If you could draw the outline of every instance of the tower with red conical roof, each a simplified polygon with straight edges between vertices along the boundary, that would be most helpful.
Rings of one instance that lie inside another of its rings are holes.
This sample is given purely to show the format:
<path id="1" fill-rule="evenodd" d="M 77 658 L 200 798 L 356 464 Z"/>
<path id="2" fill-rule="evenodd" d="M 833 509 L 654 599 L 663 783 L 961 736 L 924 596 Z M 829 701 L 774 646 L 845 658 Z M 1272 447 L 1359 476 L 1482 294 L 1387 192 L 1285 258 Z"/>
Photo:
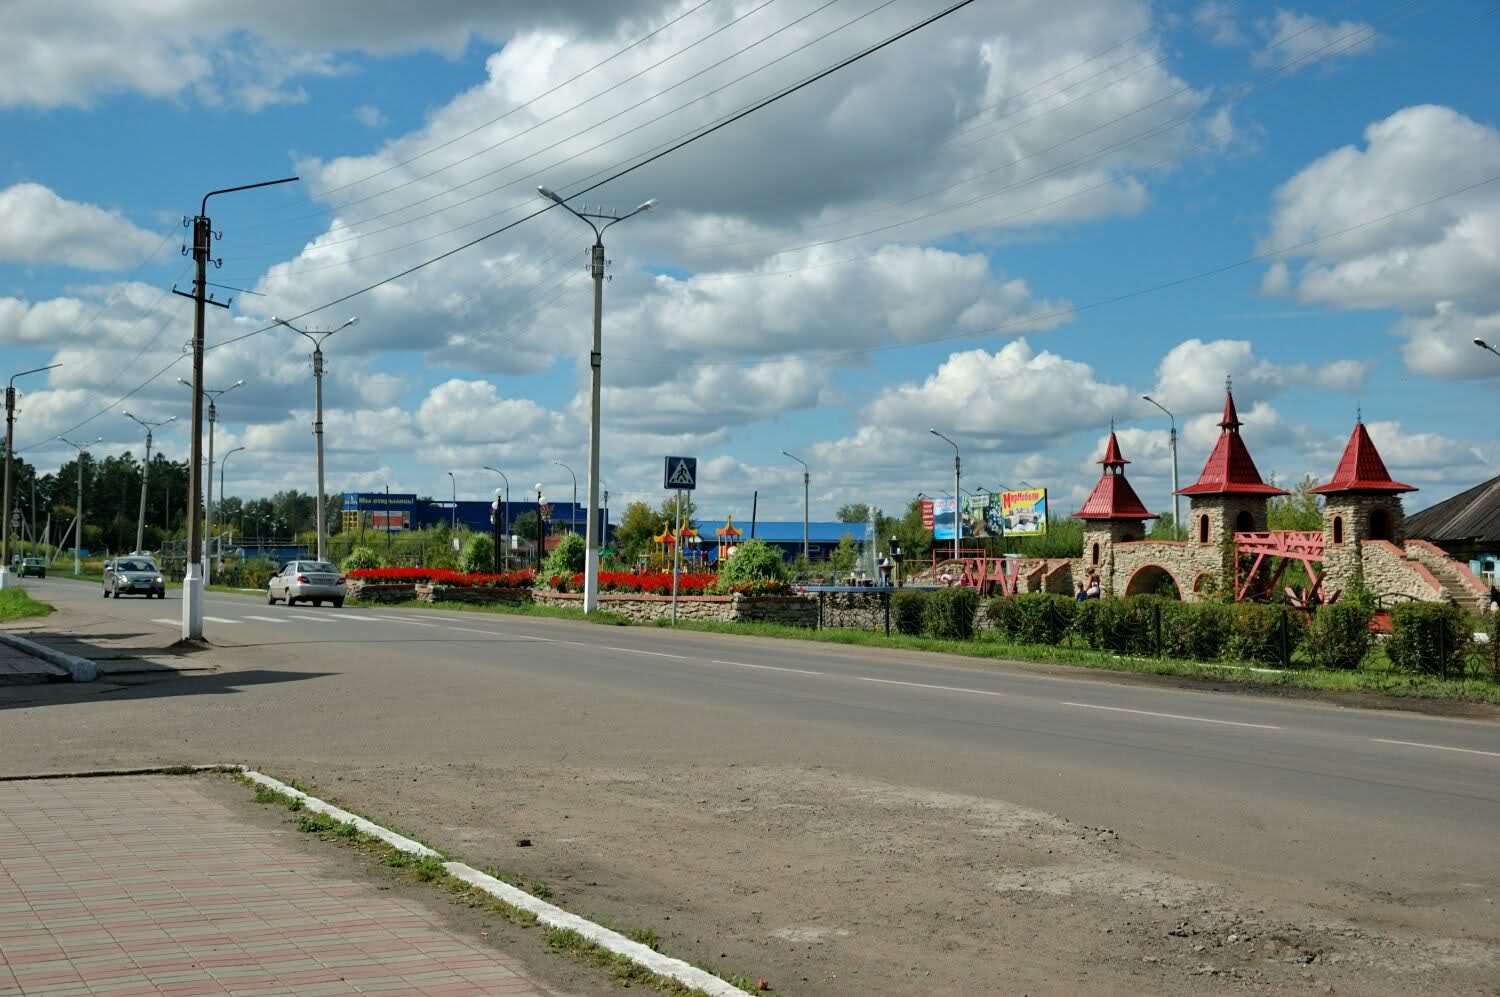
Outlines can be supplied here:
<path id="1" fill-rule="evenodd" d="M 1180 489 L 1179 494 L 1190 496 L 1190 515 L 1187 527 L 1189 548 L 1204 552 L 1208 549 L 1229 550 L 1236 532 L 1258 532 L 1267 530 L 1269 499 L 1274 496 L 1288 494 L 1284 490 L 1264 482 L 1240 434 L 1241 422 L 1238 417 L 1232 393 L 1232 382 L 1226 377 L 1226 397 L 1220 424 L 1221 433 L 1196 483 Z M 1207 554 L 1200 554 L 1200 560 L 1208 560 Z"/>
<path id="2" fill-rule="evenodd" d="M 1112 427 L 1104 455 L 1099 462 L 1103 467 L 1101 477 L 1089 497 L 1074 517 L 1084 521 L 1084 558 L 1086 567 L 1096 567 L 1101 577 L 1101 584 L 1107 591 L 1113 591 L 1114 548 L 1116 544 L 1131 542 L 1143 538 L 1145 521 L 1158 517 L 1148 511 L 1125 476 L 1124 467 L 1130 462 L 1124 458 L 1115 432 Z"/>
<path id="3" fill-rule="evenodd" d="M 1324 497 L 1324 567 L 1330 584 L 1343 589 L 1363 573 L 1363 543 L 1367 541 L 1388 541 L 1400 548 L 1404 546 L 1404 511 L 1402 493 L 1418 490 L 1413 486 L 1392 479 L 1361 418 L 1359 414 L 1335 472 L 1329 481 L 1312 490 Z"/>

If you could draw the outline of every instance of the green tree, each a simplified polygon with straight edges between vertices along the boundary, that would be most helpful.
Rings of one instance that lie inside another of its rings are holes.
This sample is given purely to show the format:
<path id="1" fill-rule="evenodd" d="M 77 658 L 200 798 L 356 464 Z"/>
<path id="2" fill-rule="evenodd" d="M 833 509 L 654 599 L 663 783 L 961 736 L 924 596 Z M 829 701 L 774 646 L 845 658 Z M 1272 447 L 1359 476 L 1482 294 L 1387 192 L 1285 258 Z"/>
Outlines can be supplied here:
<path id="1" fill-rule="evenodd" d="M 622 559 L 628 562 L 633 561 L 641 554 L 649 549 L 652 539 L 658 532 L 661 520 L 659 515 L 646 502 L 637 500 L 628 504 L 614 532 L 616 546 Z"/>
<path id="2" fill-rule="evenodd" d="M 1162 512 L 1152 526 L 1149 532 L 1150 538 L 1154 540 L 1185 540 L 1184 532 L 1176 525 L 1172 512 Z"/>
<path id="3" fill-rule="evenodd" d="M 838 522 L 849 523 L 866 523 L 870 513 L 870 505 L 863 503 L 852 503 L 841 506 L 838 510 L 836 515 Z"/>
<path id="4" fill-rule="evenodd" d="M 539 518 L 537 511 L 533 509 L 525 512 L 511 520 L 510 527 L 512 535 L 519 537 L 525 542 L 536 543 Z"/>
<path id="5" fill-rule="evenodd" d="M 486 573 L 495 571 L 495 549 L 493 541 L 488 533 L 472 533 L 459 556 L 459 570 L 468 573 Z"/>
<path id="6" fill-rule="evenodd" d="M 853 570 L 860 552 L 860 546 L 855 540 L 852 533 L 846 533 L 842 535 L 836 548 L 830 556 L 830 563 L 833 570 L 838 576 L 846 575 Z"/>
<path id="7" fill-rule="evenodd" d="M 561 538 L 546 560 L 543 569 L 543 575 L 556 575 L 569 576 L 584 571 L 586 557 L 586 545 L 583 537 L 577 534 L 568 533 Z"/>
<path id="8" fill-rule="evenodd" d="M 1268 504 L 1268 528 L 1272 530 L 1321 531 L 1323 527 L 1323 513 L 1319 496 L 1312 491 L 1318 484 L 1317 479 L 1310 475 L 1300 479 L 1287 496 L 1274 496 Z"/>
<path id="9" fill-rule="evenodd" d="M 674 493 L 663 500 L 660 509 L 660 518 L 665 521 L 670 529 L 676 529 L 676 522 L 678 499 L 678 494 L 682 494 L 682 525 L 685 529 L 690 526 L 696 527 L 695 515 L 696 511 L 696 505 L 690 492 Z"/>
<path id="10" fill-rule="evenodd" d="M 721 564 L 716 589 L 720 591 L 728 591 L 735 586 L 761 581 L 783 581 L 787 578 L 788 567 L 780 551 L 763 540 L 749 539 L 740 544 L 733 555 Z"/>
<path id="11" fill-rule="evenodd" d="M 920 500 L 913 500 L 901 518 L 888 520 L 889 526 L 883 531 L 887 544 L 889 536 L 894 535 L 901 549 L 903 559 L 909 564 L 927 558 L 932 545 L 932 531 L 923 525 L 922 506 Z"/>

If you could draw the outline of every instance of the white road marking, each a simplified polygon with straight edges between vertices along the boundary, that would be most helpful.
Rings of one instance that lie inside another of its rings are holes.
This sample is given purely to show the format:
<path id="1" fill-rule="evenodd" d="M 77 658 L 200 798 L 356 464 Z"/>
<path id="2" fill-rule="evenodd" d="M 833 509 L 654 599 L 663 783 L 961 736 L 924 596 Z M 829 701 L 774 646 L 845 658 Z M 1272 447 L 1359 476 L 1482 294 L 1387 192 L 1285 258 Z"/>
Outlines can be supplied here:
<path id="1" fill-rule="evenodd" d="M 490 636 L 505 637 L 509 635 L 503 633 L 462 627 L 451 626 L 446 629 L 457 632 L 480 634 Z"/>
<path id="2" fill-rule="evenodd" d="M 415 625 L 433 628 L 439 627 L 439 624 L 428 623 L 420 621 L 406 619 L 393 617 L 385 618 L 389 622 L 395 622 L 410 625 Z"/>
<path id="3" fill-rule="evenodd" d="M 170 626 L 181 626 L 181 620 L 179 619 L 156 618 L 150 622 L 155 622 Z"/>
<path id="4" fill-rule="evenodd" d="M 244 619 L 257 621 L 274 624 L 283 624 L 287 621 L 283 618 L 274 618 L 265 616 L 251 615 L 247 615 Z"/>
<path id="5" fill-rule="evenodd" d="M 1483 750 L 1421 743 L 1379 738 L 1370 738 L 1371 741 L 1387 744 L 1449 751 L 1474 754 L 1492 757 L 1500 757 L 1500 752 L 1487 751 Z"/>
<path id="6" fill-rule="evenodd" d="M 224 624 L 237 624 L 240 620 L 210 616 L 204 616 L 203 619 L 208 622 L 212 622 Z"/>
<path id="7" fill-rule="evenodd" d="M 686 660 L 688 656 L 672 654 L 647 650 L 634 649 L 612 646 L 600 646 L 601 649 L 656 656 L 675 659 Z"/>
<path id="8" fill-rule="evenodd" d="M 1065 701 L 1063 705 L 1135 714 L 1163 718 L 1224 725 L 1263 729 L 1278 730 L 1283 729 L 1275 725 L 1241 722 L 1140 710 L 1125 708 Z"/>
<path id="9" fill-rule="evenodd" d="M 825 675 L 824 672 L 786 667 L 764 665 L 732 661 L 713 659 L 713 663 L 723 664 L 754 669 L 769 670 L 817 676 Z"/>
<path id="10" fill-rule="evenodd" d="M 993 691 L 970 688 L 883 679 L 865 676 L 856 676 L 857 680 L 877 683 L 945 691 L 949 691 L 991 696 L 1001 696 L 1005 693 Z"/>

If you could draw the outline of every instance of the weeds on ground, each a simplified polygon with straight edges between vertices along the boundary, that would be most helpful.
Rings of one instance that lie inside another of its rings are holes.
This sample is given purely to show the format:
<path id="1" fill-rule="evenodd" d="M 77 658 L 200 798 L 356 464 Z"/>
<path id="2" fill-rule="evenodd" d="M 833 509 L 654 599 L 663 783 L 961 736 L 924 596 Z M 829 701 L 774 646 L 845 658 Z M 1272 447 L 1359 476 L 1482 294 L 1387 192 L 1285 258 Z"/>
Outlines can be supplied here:
<path id="1" fill-rule="evenodd" d="M 522 927 L 538 926 L 536 914 L 508 903 L 449 874 L 443 857 L 413 855 L 391 846 L 380 839 L 359 831 L 353 822 L 341 822 L 328 815 L 304 810 L 304 801 L 271 788 L 240 774 L 238 780 L 254 788 L 256 803 L 281 806 L 295 815 L 298 829 L 326 840 L 351 845 L 379 859 L 388 867 L 409 874 L 415 881 L 440 886 L 455 900 L 472 908 L 484 910 Z M 544 928 L 544 941 L 548 950 L 604 971 L 621 987 L 638 986 L 675 997 L 706 997 L 703 992 L 649 970 L 586 939 L 575 930 Z M 553 896 L 550 888 L 538 879 L 525 883 L 520 876 L 487 866 L 484 873 L 543 899 Z M 733 986 L 756 994 L 772 991 L 766 980 L 714 973 Z M 622 934 L 658 952 L 661 940 L 654 928 L 615 929 Z M 312 792 L 288 780 L 288 784 L 311 796 Z"/>
<path id="2" fill-rule="evenodd" d="M 8 621 L 47 616 L 55 610 L 51 604 L 34 599 L 26 590 L 19 588 L 11 588 L 0 591 L 0 621 Z"/>

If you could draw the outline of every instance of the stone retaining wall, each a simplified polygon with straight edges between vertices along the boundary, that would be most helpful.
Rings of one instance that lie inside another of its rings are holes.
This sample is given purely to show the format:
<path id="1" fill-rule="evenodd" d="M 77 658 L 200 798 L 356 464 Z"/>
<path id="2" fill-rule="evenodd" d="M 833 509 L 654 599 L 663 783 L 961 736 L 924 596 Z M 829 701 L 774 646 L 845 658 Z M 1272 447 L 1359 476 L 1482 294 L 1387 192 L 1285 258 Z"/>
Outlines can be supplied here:
<path id="1" fill-rule="evenodd" d="M 759 622 L 808 627 L 817 626 L 817 599 L 807 596 L 749 596 L 737 595 L 678 596 L 677 613 L 679 619 L 718 622 Z M 672 597 L 635 593 L 600 593 L 600 609 L 640 623 L 672 618 Z M 561 593 L 548 590 L 538 590 L 533 593 L 533 601 L 540 605 L 581 608 L 583 597 L 581 593 Z"/>
<path id="2" fill-rule="evenodd" d="M 1367 589 L 1378 597 L 1390 595 L 1403 596 L 1422 601 L 1443 601 L 1442 586 L 1428 569 L 1419 563 L 1407 561 L 1402 550 L 1388 541 L 1366 541 L 1360 545 L 1363 565 L 1364 583 Z"/>
<path id="3" fill-rule="evenodd" d="M 371 582 L 359 579 L 348 579 L 346 586 L 346 598 L 371 603 L 397 603 L 417 600 L 417 585 L 414 583 Z"/>
<path id="4" fill-rule="evenodd" d="M 532 589 L 499 588 L 478 586 L 473 587 L 423 584 L 415 586 L 415 597 L 419 602 L 435 604 L 512 605 L 529 604 L 533 602 Z"/>

